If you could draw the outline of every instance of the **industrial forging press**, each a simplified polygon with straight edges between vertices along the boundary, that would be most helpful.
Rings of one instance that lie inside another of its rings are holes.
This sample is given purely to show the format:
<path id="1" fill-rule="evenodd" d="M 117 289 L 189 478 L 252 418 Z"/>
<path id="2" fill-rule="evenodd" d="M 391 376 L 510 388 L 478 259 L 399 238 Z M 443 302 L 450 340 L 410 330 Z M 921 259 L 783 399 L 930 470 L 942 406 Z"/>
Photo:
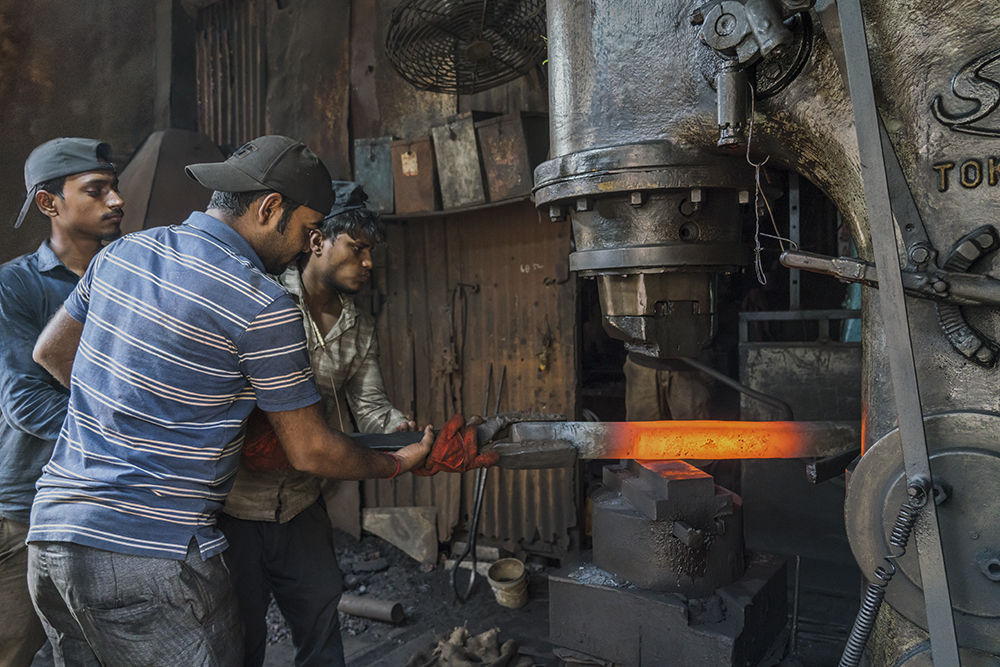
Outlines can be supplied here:
<path id="1" fill-rule="evenodd" d="M 1000 404 L 997 379 L 999 281 L 994 277 L 1000 185 L 1000 10 L 978 0 L 720 0 L 701 5 L 680 0 L 547 0 L 551 158 L 535 169 L 535 204 L 554 221 L 571 220 L 575 243 L 569 266 L 597 282 L 605 329 L 644 365 L 698 356 L 716 334 L 718 277 L 754 261 L 742 227 L 760 200 L 760 164 L 806 177 L 836 204 L 851 232 L 858 257 L 827 257 L 789 249 L 781 264 L 862 284 L 862 428 L 834 421 L 591 423 L 542 422 L 518 424 L 498 447 L 507 465 L 558 464 L 561 456 L 624 461 L 604 468 L 603 483 L 592 495 L 593 559 L 550 578 L 550 617 L 553 640 L 626 665 L 656 666 L 671 655 L 690 665 L 757 665 L 787 624 L 786 562 L 779 557 L 745 550 L 742 499 L 681 459 L 832 458 L 859 447 L 863 454 L 849 465 L 845 510 L 848 541 L 868 584 L 841 665 L 1000 665 L 1000 508 L 991 491 L 1000 479 Z"/>

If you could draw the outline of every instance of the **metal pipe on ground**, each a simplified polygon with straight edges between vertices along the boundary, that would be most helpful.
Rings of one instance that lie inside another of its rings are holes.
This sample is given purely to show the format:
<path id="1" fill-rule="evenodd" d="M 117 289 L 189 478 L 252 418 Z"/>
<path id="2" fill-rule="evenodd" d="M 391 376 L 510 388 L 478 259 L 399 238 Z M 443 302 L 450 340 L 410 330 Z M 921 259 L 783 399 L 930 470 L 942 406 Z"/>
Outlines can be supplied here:
<path id="1" fill-rule="evenodd" d="M 402 603 L 343 594 L 338 605 L 338 611 L 351 615 L 389 623 L 398 623 L 404 619 L 404 613 Z"/>

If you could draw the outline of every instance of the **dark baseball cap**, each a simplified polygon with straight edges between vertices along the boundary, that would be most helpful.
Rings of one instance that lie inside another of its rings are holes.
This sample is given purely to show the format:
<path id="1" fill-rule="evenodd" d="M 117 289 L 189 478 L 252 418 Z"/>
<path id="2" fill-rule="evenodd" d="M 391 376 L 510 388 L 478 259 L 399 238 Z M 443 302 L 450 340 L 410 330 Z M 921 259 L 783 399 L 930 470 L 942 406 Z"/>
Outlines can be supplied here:
<path id="1" fill-rule="evenodd" d="M 294 201 L 318 212 L 328 211 L 334 203 L 330 174 L 320 158 L 301 142 L 290 138 L 278 135 L 268 135 L 250 141 L 237 150 L 225 162 L 188 165 L 185 169 L 188 176 L 207 188 L 223 192 L 248 192 L 264 190 L 273 190 Z"/>
<path id="2" fill-rule="evenodd" d="M 328 219 L 347 211 L 366 208 L 367 195 L 359 184 L 355 182 L 345 181 L 332 181 L 332 187 L 334 198 L 334 203 L 326 217 Z"/>
<path id="3" fill-rule="evenodd" d="M 115 166 L 110 162 L 111 147 L 106 143 L 86 138 L 64 137 L 48 141 L 35 148 L 29 156 L 24 165 L 24 175 L 27 194 L 14 226 L 16 229 L 20 226 L 27 211 L 33 201 L 40 185 L 51 180 L 97 170 L 115 170 Z"/>

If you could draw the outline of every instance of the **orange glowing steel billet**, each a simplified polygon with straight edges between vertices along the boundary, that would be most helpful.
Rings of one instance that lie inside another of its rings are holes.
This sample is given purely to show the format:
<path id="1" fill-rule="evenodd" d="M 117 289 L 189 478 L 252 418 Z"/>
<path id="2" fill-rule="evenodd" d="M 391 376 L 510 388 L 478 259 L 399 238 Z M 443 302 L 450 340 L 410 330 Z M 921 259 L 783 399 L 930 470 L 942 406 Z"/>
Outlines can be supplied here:
<path id="1" fill-rule="evenodd" d="M 770 422 L 698 420 L 693 421 L 621 422 L 522 422 L 511 426 L 510 441 L 497 443 L 496 448 L 508 467 L 552 467 L 552 462 L 546 456 L 554 457 L 564 464 L 558 454 L 569 449 L 573 458 L 586 460 L 601 459 L 667 460 L 674 459 L 746 459 L 819 458 L 841 454 L 859 448 L 862 440 L 860 422 L 832 421 L 774 421 Z"/>
<path id="2" fill-rule="evenodd" d="M 696 421 L 608 422 L 564 424 L 559 427 L 565 430 L 552 437 L 567 439 L 579 449 L 580 459 L 609 458 L 652 460 L 679 459 L 783 459 L 820 457 L 850 449 L 858 438 L 858 430 L 847 422 L 764 422 L 700 420 Z"/>
<path id="3" fill-rule="evenodd" d="M 697 420 L 691 421 L 626 422 L 611 423 L 605 447 L 614 458 L 654 460 L 696 458 L 701 459 L 738 459 L 803 458 L 823 456 L 828 449 L 837 449 L 836 445 L 830 441 L 830 422 L 792 422 L 784 421 L 762 422 Z"/>

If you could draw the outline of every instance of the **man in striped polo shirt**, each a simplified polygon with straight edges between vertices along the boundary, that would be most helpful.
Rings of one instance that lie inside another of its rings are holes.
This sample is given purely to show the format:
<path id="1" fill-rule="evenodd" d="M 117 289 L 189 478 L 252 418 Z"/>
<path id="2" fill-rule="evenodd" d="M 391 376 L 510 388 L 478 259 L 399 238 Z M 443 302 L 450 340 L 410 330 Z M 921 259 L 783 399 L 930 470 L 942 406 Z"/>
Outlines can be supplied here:
<path id="1" fill-rule="evenodd" d="M 190 165 L 188 175 L 215 191 L 206 213 L 193 213 L 184 224 L 131 234 L 104 249 L 39 338 L 33 357 L 71 390 L 67 419 L 37 488 L 29 534 L 29 587 L 60 665 L 240 665 L 243 655 L 236 604 L 220 554 L 227 544 L 214 519 L 233 483 L 243 439 L 245 419 L 255 404 L 267 413 L 293 467 L 322 476 L 351 479 L 394 476 L 424 463 L 433 441 L 429 426 L 422 439 L 391 456 L 371 451 L 325 426 L 307 352 L 301 314 L 287 293 L 271 277 L 307 248 L 309 231 L 318 228 L 333 202 L 329 174 L 319 158 L 298 141 L 269 135 L 246 144 L 223 163 Z"/>

